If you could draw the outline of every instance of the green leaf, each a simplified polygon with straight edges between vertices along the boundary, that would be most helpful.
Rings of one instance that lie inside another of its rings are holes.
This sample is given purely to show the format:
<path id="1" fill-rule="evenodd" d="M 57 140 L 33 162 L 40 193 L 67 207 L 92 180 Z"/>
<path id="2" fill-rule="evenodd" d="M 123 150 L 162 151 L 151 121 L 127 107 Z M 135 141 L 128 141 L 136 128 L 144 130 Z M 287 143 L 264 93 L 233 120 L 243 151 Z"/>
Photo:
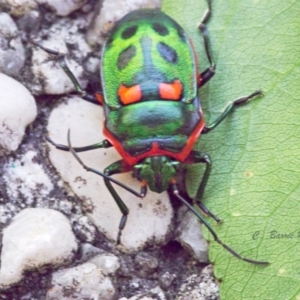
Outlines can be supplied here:
<path id="1" fill-rule="evenodd" d="M 244 257 L 271 262 L 269 266 L 265 267 L 249 264 L 233 257 L 216 242 L 211 242 L 209 253 L 210 259 L 214 264 L 215 277 L 222 281 L 220 291 L 221 299 L 277 299 L 300 299 L 300 114 L 300 0 L 242 0 L 213 0 L 212 15 L 208 25 L 214 57 L 217 67 L 216 75 L 200 92 L 205 118 L 208 124 L 220 114 L 225 104 L 241 96 L 247 95 L 258 89 L 262 89 L 265 95 L 238 109 L 209 134 L 202 136 L 196 148 L 210 154 L 213 161 L 213 170 L 206 189 L 204 201 L 208 208 L 224 221 L 218 228 L 211 218 L 209 221 L 222 241 L 229 245 Z M 196 26 L 200 21 L 207 6 L 205 0 L 164 0 L 163 10 L 177 21 L 186 29 L 193 41 L 199 58 L 199 65 L 202 72 L 208 65 L 203 48 L 203 43 Z M 190 191 L 195 192 L 203 173 L 203 169 L 193 168 L 189 175 L 191 187 Z M 271 231 L 286 235 L 280 238 L 272 238 Z M 206 230 L 206 236 L 213 240 Z"/>

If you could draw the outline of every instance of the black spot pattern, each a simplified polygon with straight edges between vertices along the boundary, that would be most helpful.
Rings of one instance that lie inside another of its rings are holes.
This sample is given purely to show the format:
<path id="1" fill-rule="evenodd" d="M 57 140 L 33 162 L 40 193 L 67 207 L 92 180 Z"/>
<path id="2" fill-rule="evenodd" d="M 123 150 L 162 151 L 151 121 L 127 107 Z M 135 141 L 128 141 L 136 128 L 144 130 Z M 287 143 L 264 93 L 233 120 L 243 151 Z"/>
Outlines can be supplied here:
<path id="1" fill-rule="evenodd" d="M 178 60 L 178 56 L 176 52 L 173 48 L 162 42 L 159 42 L 157 45 L 157 49 L 162 58 L 166 61 L 173 64 L 176 64 Z"/>
<path id="2" fill-rule="evenodd" d="M 119 70 L 120 70 L 124 69 L 136 54 L 136 47 L 132 45 L 131 45 L 121 52 L 118 58 L 117 65 Z"/>
<path id="3" fill-rule="evenodd" d="M 158 23 L 154 23 L 152 26 L 152 27 L 156 33 L 157 33 L 162 36 L 165 36 L 169 34 L 169 31 L 167 27 L 166 27 L 162 24 Z"/>
<path id="4" fill-rule="evenodd" d="M 134 35 L 135 35 L 136 32 L 138 27 L 137 25 L 132 25 L 134 26 L 131 26 L 127 28 L 123 31 L 121 35 L 123 39 L 128 39 L 132 37 Z"/>

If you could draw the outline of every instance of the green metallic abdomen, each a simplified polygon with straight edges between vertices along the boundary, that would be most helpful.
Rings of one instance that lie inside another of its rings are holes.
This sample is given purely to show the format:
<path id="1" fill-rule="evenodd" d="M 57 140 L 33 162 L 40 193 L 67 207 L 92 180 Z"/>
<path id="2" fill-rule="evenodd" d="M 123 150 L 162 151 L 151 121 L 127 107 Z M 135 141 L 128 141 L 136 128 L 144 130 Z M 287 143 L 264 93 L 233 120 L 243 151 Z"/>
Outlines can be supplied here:
<path id="1" fill-rule="evenodd" d="M 124 105 L 131 104 L 138 101 L 165 100 L 171 99 L 186 102 L 190 102 L 197 97 L 197 75 L 196 62 L 191 42 L 181 26 L 161 11 L 153 9 L 145 9 L 132 12 L 119 21 L 104 44 L 102 52 L 101 79 L 105 101 L 106 105 L 112 109 L 118 109 Z M 180 82 L 181 88 L 180 92 L 172 98 L 161 95 L 161 83 L 174 84 L 174 82 Z M 122 88 L 128 88 L 136 86 L 140 90 L 140 94 L 132 93 L 133 100 L 122 97 Z"/>
<path id="2" fill-rule="evenodd" d="M 162 101 L 153 101 L 143 102 L 125 106 L 116 111 L 111 111 L 107 113 L 105 126 L 108 131 L 120 142 L 124 150 L 132 156 L 136 156 L 148 151 L 152 148 L 153 143 L 157 143 L 160 149 L 169 151 L 175 153 L 179 153 L 186 145 L 188 139 L 200 121 L 200 115 L 197 100 L 190 104 L 176 101 Z"/>

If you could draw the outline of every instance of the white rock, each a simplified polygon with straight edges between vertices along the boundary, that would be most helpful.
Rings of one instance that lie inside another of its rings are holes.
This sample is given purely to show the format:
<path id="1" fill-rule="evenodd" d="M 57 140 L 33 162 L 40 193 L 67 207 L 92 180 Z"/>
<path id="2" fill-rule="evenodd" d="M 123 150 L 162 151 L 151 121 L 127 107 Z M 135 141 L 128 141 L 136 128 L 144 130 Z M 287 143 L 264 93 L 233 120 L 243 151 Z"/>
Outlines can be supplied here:
<path id="1" fill-rule="evenodd" d="M 156 287 L 152 289 L 149 292 L 145 293 L 146 295 L 142 294 L 136 295 L 130 298 L 123 297 L 118 300 L 166 300 L 165 294 L 164 293 L 161 289 L 160 287 Z M 151 295 L 151 297 L 147 296 L 149 294 Z"/>
<path id="2" fill-rule="evenodd" d="M 161 0 L 151 0 L 153 1 L 145 0 L 130 0 L 132 1 L 116 0 L 113 1 L 109 0 L 104 0 L 100 12 L 100 14 L 96 16 L 87 34 L 87 41 L 92 45 L 98 44 L 102 44 L 104 40 L 103 36 L 105 36 L 112 28 L 116 21 L 117 21 L 131 11 L 142 8 L 159 8 L 161 4 Z"/>
<path id="3" fill-rule="evenodd" d="M 37 7 L 37 4 L 35 0 L 1 0 L 0 2 L 5 8 L 9 10 L 10 14 L 14 15 L 15 16 L 21 16 L 29 12 Z"/>
<path id="4" fill-rule="evenodd" d="M 65 216 L 59 212 L 51 209 L 33 208 L 26 208 L 14 217 L 12 221 L 3 231 L 3 236 L 1 258 L 0 281 L 0 288 L 5 288 L 21 280 L 22 274 L 25 270 L 29 270 L 35 268 L 39 268 L 45 265 L 52 265 L 56 267 L 70 262 L 77 248 L 77 244 L 69 222 Z"/>
<path id="5" fill-rule="evenodd" d="M 119 258 L 112 254 L 106 253 L 108 254 L 100 254 L 96 256 L 89 260 L 89 262 L 94 264 L 101 269 L 104 274 L 106 275 L 115 273 L 119 268 L 120 266 Z"/>
<path id="6" fill-rule="evenodd" d="M 81 239 L 85 241 L 85 242 L 89 242 L 91 243 L 95 241 L 96 235 L 96 231 L 97 231 L 94 225 L 87 216 L 83 215 L 79 216 L 73 216 L 70 218 L 71 224 L 72 222 L 74 232 L 80 232 Z"/>
<path id="7" fill-rule="evenodd" d="M 3 224 L 7 224 L 12 218 L 14 214 L 13 213 L 13 212 L 18 209 L 11 203 L 8 203 L 4 205 L 0 205 L 0 225 L 3 226 Z M 1 201 L 3 201 L 3 198 L 1 198 Z"/>
<path id="8" fill-rule="evenodd" d="M 62 300 L 79 299 L 110 300 L 114 298 L 115 290 L 111 282 L 111 280 L 103 275 L 100 268 L 91 263 L 86 263 L 76 267 L 59 271 L 53 274 L 52 285 L 51 289 L 47 293 L 46 300 Z"/>
<path id="9" fill-rule="evenodd" d="M 32 60 L 32 67 L 31 69 L 36 79 L 36 80 L 40 81 L 40 85 L 42 86 L 42 90 L 36 90 L 35 93 L 50 94 L 54 95 L 68 93 L 75 90 L 74 86 L 69 78 L 60 66 L 57 59 L 54 55 L 49 54 L 42 49 L 38 47 L 33 47 Z M 61 53 L 67 54 L 68 52 L 65 42 L 62 40 L 48 40 L 42 42 L 41 45 L 50 49 L 58 51 Z M 73 60 L 68 59 L 68 56 L 66 56 L 66 62 L 68 66 L 76 78 L 80 79 L 83 74 L 83 68 L 78 63 Z M 79 80 L 79 82 L 82 88 L 85 88 L 87 82 Z"/>
<path id="10" fill-rule="evenodd" d="M 0 152 L 11 151 L 15 151 L 18 147 L 23 137 L 26 126 L 34 120 L 37 114 L 37 110 L 34 98 L 24 86 L 15 80 L 1 73 L 0 74 L 0 89 L 1 93 L 0 110 Z"/>
<path id="11" fill-rule="evenodd" d="M 47 41 L 42 42 L 47 44 L 47 46 L 51 49 L 56 43 L 64 41 L 65 43 L 62 50 L 66 49 L 66 43 L 70 49 L 68 51 L 69 56 L 75 57 L 79 60 L 85 60 L 92 50 L 88 44 L 85 40 L 85 37 L 81 31 L 88 26 L 88 18 L 82 19 L 76 19 L 71 22 L 67 19 L 63 18 L 54 23 L 49 29 L 43 29 L 43 34 L 47 35 Z M 59 43 L 57 46 L 59 47 Z M 98 66 L 99 68 L 99 61 Z"/>
<path id="12" fill-rule="evenodd" d="M 6 74 L 11 76 L 18 75 L 20 70 L 23 66 L 25 61 L 25 51 L 21 41 L 17 27 L 12 18 L 6 13 L 0 13 L 0 71 Z"/>
<path id="13" fill-rule="evenodd" d="M 80 259 L 81 261 L 85 261 L 92 258 L 93 257 L 99 254 L 102 254 L 106 253 L 105 251 L 101 249 L 96 247 L 89 243 L 85 243 L 80 245 L 80 254 L 81 252 Z"/>
<path id="14" fill-rule="evenodd" d="M 141 295 L 137 295 L 130 298 L 127 298 L 123 297 L 118 300 L 157 300 L 157 298 L 154 298 L 146 296 Z"/>
<path id="15" fill-rule="evenodd" d="M 207 242 L 203 237 L 201 228 L 201 224 L 195 215 L 189 210 L 185 207 L 181 207 L 179 212 L 179 216 L 180 221 L 177 230 L 177 239 L 182 245 L 185 248 L 189 251 L 201 262 L 208 262 L 208 246 Z"/>
<path id="16" fill-rule="evenodd" d="M 18 199 L 19 194 L 23 195 L 26 200 L 26 204 L 31 205 L 34 200 L 47 195 L 53 189 L 53 185 L 50 180 L 48 176 L 43 169 L 39 163 L 33 161 L 37 154 L 35 151 L 28 151 L 20 160 L 10 159 L 8 163 L 4 167 L 5 173 L 3 177 L 7 187 L 8 195 L 11 199 Z"/>
<path id="17" fill-rule="evenodd" d="M 82 204 L 86 209 L 91 220 L 109 239 L 116 240 L 119 225 L 121 218 L 121 213 L 113 198 L 107 189 L 101 177 L 89 172 L 86 172 L 83 168 L 75 159 L 71 153 L 59 150 L 51 146 L 50 157 L 51 161 L 62 176 L 62 177 L 82 200 Z M 128 217 L 127 223 L 122 235 L 122 243 L 127 250 L 135 250 L 143 246 L 147 242 L 155 243 L 159 244 L 165 241 L 166 235 L 170 230 L 173 213 L 168 196 L 166 192 L 159 194 L 149 191 L 146 198 L 140 199 L 118 186 L 114 185 L 116 190 L 122 198 L 130 210 Z M 53 111 L 49 119 L 48 131 L 50 136 L 56 143 L 67 144 L 67 129 L 71 128 L 71 142 L 73 147 L 94 144 L 105 139 L 102 133 L 103 119 L 103 113 L 102 108 L 86 102 L 76 96 L 61 105 Z M 102 171 L 112 163 L 120 159 L 120 156 L 114 148 L 109 148 L 79 153 L 79 155 L 86 165 Z M 130 173 L 116 175 L 113 177 L 137 191 L 140 191 L 140 184 L 137 180 L 133 179 Z"/>
<path id="18" fill-rule="evenodd" d="M 37 3 L 42 4 L 46 6 L 51 8 L 57 15 L 62 16 L 66 16 L 70 14 L 72 12 L 76 10 L 82 6 L 87 0 L 63 0 L 65 1 L 57 0 L 36 0 Z"/>
<path id="19" fill-rule="evenodd" d="M 214 278 L 211 264 L 202 270 L 201 274 L 194 274 L 188 277 L 178 290 L 175 300 L 189 299 L 198 300 L 215 299 L 219 299 L 219 287 Z"/>

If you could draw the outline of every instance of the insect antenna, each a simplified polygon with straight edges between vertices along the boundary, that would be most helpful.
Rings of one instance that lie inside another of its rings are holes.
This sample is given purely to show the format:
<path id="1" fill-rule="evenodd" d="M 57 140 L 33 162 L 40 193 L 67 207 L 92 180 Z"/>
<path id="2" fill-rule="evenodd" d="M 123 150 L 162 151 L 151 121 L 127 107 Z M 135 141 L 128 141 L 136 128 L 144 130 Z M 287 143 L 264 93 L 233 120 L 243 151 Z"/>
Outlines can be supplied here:
<path id="1" fill-rule="evenodd" d="M 221 241 L 214 230 L 213 230 L 211 226 L 197 210 L 186 200 L 180 195 L 176 184 L 172 183 L 171 187 L 172 189 L 173 195 L 178 199 L 192 211 L 202 223 L 203 223 L 213 236 L 214 240 L 218 243 L 230 253 L 239 259 L 252 264 L 262 265 L 266 266 L 270 264 L 269 262 L 263 261 L 259 261 L 247 258 L 242 256 L 230 247 Z"/>
<path id="2" fill-rule="evenodd" d="M 116 184 L 123 188 L 129 192 L 140 198 L 144 197 L 138 192 L 125 185 L 117 180 L 107 175 L 100 171 L 89 167 L 84 164 L 83 162 L 72 147 L 70 137 L 70 129 L 68 129 L 68 144 L 69 150 L 73 155 L 77 161 L 81 164 L 84 169 L 89 172 L 92 172 L 103 177 Z"/>

